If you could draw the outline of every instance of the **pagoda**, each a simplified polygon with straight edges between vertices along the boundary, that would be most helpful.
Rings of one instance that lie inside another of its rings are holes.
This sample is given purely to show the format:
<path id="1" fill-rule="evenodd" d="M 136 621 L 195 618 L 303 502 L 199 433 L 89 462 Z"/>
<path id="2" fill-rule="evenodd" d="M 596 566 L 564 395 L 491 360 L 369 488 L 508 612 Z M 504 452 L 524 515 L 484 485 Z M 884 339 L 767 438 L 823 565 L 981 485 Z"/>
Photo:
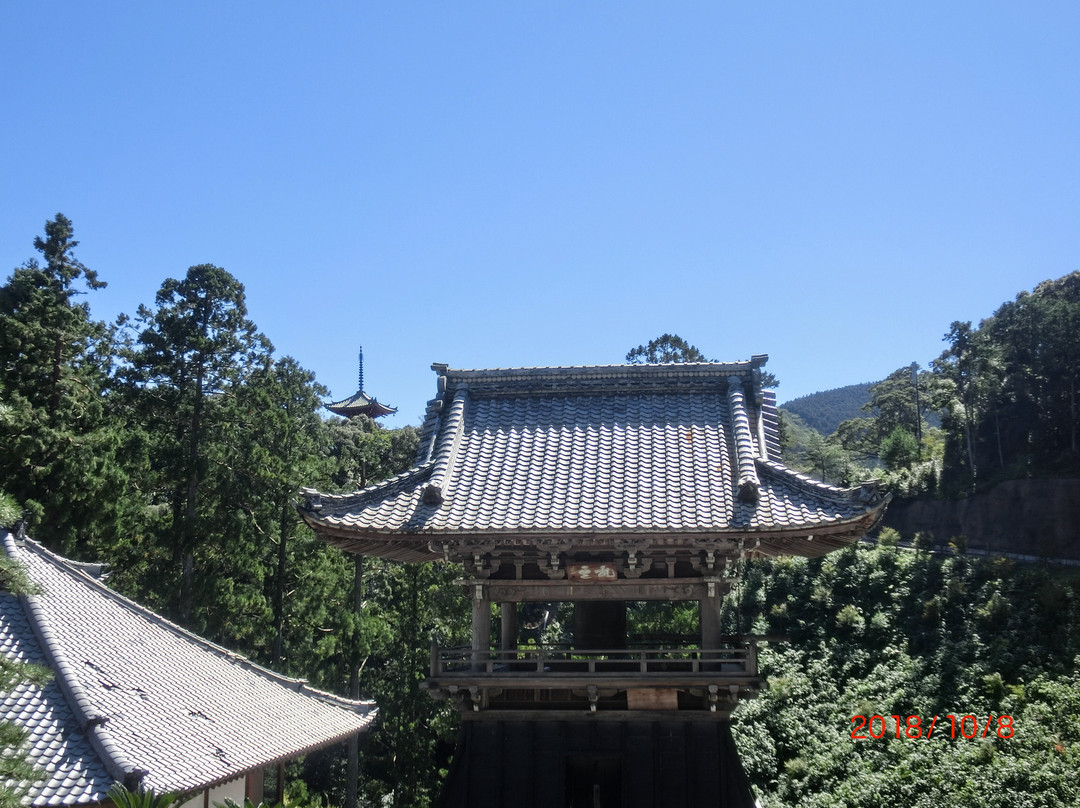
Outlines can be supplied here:
<path id="1" fill-rule="evenodd" d="M 756 556 L 818 556 L 856 541 L 880 519 L 888 499 L 873 483 L 838 489 L 796 473 L 780 463 L 778 415 L 773 392 L 761 389 L 762 354 L 742 362 L 463 370 L 436 363 L 437 397 L 429 402 L 415 466 L 394 478 L 345 496 L 305 489 L 301 515 L 322 539 L 347 551 L 408 562 L 447 561 L 462 564 L 461 590 L 472 603 L 472 642 L 468 648 L 433 648 L 426 689 L 460 709 L 462 720 L 457 751 L 439 803 L 442 808 L 494 808 L 754 806 L 754 800 L 731 736 L 729 719 L 740 698 L 751 697 L 760 689 L 755 637 L 722 635 L 721 605 L 744 560 Z M 627 630 L 627 603 L 643 601 L 696 602 L 700 629 L 693 638 L 633 637 Z M 573 641 L 553 647 L 519 643 L 522 608 L 561 602 L 573 603 Z"/>
<path id="2" fill-rule="evenodd" d="M 398 412 L 396 408 L 388 407 L 380 403 L 374 398 L 366 394 L 364 389 L 363 353 L 362 346 L 359 352 L 358 391 L 348 398 L 325 405 L 328 410 L 347 419 L 364 414 L 373 419 Z"/>

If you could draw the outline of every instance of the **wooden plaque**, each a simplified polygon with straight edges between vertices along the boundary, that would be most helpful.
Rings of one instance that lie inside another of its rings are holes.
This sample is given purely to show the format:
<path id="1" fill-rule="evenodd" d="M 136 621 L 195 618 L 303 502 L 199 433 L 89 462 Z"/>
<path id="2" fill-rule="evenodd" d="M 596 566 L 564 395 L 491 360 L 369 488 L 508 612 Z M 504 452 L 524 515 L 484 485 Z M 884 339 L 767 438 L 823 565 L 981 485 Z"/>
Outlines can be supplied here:
<path id="1" fill-rule="evenodd" d="M 594 583 L 612 582 L 618 579 L 618 574 L 614 564 L 605 562 L 597 562 L 593 563 L 579 563 L 566 565 L 568 580 L 573 582 Z"/>

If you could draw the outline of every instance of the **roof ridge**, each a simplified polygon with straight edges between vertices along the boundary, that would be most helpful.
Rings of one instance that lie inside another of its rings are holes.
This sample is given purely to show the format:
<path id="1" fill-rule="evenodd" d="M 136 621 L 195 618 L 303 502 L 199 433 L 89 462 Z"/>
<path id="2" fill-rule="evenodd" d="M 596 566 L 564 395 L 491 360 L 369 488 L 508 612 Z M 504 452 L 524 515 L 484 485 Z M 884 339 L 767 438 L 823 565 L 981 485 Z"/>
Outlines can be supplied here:
<path id="1" fill-rule="evenodd" d="M 689 369 L 718 369 L 732 367 L 747 369 L 763 365 L 767 359 L 767 354 L 763 358 L 755 357 L 747 360 L 692 362 L 642 363 L 628 363 L 581 365 L 549 365 L 510 367 L 468 368 L 452 368 L 445 364 L 436 363 L 431 367 L 441 375 L 459 373 L 509 372 L 524 371 L 570 371 L 574 370 L 593 371 L 604 371 L 627 370 L 633 373 L 635 368 L 648 368 L 667 369 L 677 372 Z"/>
<path id="2" fill-rule="evenodd" d="M 362 503 L 378 494 L 388 493 L 396 486 L 402 485 L 431 471 L 436 463 L 436 458 L 432 457 L 424 462 L 413 466 L 405 471 L 387 479 L 355 491 L 339 494 L 332 494 L 321 492 L 317 489 L 306 487 L 300 488 L 305 500 L 300 510 L 315 511 L 322 509 L 327 501 L 338 507 L 348 507 Z"/>
<path id="3" fill-rule="evenodd" d="M 755 461 L 774 473 L 794 479 L 803 485 L 807 485 L 825 494 L 830 495 L 837 499 L 848 500 L 855 498 L 862 498 L 864 492 L 868 489 L 877 490 L 880 484 L 879 480 L 869 480 L 854 486 L 846 487 L 835 486 L 816 479 L 808 475 L 798 472 L 779 462 L 765 457 L 757 456 Z"/>
<path id="4" fill-rule="evenodd" d="M 429 505 L 441 505 L 444 498 L 447 472 L 452 466 L 460 444 L 464 428 L 465 412 L 469 399 L 467 383 L 458 387 L 446 417 L 446 429 L 433 454 L 434 467 L 428 484 L 423 491 L 423 503 Z"/>
<path id="5" fill-rule="evenodd" d="M 238 663 L 267 679 L 286 685 L 299 692 L 307 692 L 321 700 L 338 704 L 355 712 L 360 712 L 359 708 L 374 705 L 372 700 L 354 700 L 323 691 L 310 685 L 307 679 L 290 677 L 276 672 L 252 660 L 248 657 L 211 641 L 177 624 L 148 608 L 110 588 L 102 582 L 73 565 L 70 560 L 52 552 L 37 542 L 27 538 L 24 542 L 24 550 L 31 552 L 62 572 L 92 588 L 105 597 L 166 630 L 184 637 L 225 659 Z M 7 534 L 5 545 L 11 537 Z"/>
<path id="6" fill-rule="evenodd" d="M 738 470 L 738 479 L 737 483 L 738 497 L 742 502 L 756 504 L 760 498 L 760 482 L 757 475 L 755 461 L 760 455 L 755 447 L 745 403 L 741 379 L 737 375 L 728 376 L 728 389 L 727 393 L 729 412 L 732 423 L 732 439 L 735 450 Z"/>

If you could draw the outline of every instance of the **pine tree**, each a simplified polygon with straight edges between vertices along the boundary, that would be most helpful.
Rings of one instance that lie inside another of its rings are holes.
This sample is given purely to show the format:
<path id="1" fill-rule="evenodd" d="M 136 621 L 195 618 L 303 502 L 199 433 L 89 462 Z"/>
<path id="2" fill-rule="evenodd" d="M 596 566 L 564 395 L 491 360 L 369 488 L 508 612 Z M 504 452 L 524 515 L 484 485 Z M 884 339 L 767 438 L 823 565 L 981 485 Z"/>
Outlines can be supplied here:
<path id="1" fill-rule="evenodd" d="M 45 237 L 33 241 L 46 263 L 31 260 L 15 270 L 0 291 L 0 384 L 9 411 L 0 426 L 3 451 L 0 455 L 0 485 L 26 507 L 35 537 L 68 553 L 90 552 L 86 547 L 112 532 L 125 480 L 116 459 L 121 434 L 109 417 L 102 398 L 108 384 L 110 333 L 103 323 L 92 320 L 87 303 L 76 303 L 77 296 L 104 286 L 95 273 L 75 258 L 72 224 L 61 213 L 45 225 Z"/>
<path id="2" fill-rule="evenodd" d="M 220 491 L 233 485 L 232 445 L 243 418 L 237 408 L 237 392 L 250 373 L 268 364 L 272 346 L 248 318 L 243 285 L 225 270 L 212 265 L 191 266 L 183 280 L 167 279 L 156 294 L 154 310 L 141 305 L 121 355 L 124 362 L 123 377 L 132 412 L 150 436 L 153 465 L 146 470 L 145 489 L 160 513 L 155 531 L 159 560 L 170 565 L 159 580 L 180 582 L 167 595 L 173 616 L 187 626 L 221 628 L 216 619 L 231 616 L 216 609 L 222 598 L 221 587 L 236 587 L 238 578 L 225 576 L 216 564 L 226 561 L 245 576 L 261 576 L 258 566 L 238 570 L 236 566 L 251 555 L 247 531 L 237 531 L 237 513 L 221 506 Z M 230 614 L 235 621 L 253 617 L 242 610 Z M 266 606 L 250 602 L 247 606 L 259 612 Z M 162 546 L 168 547 L 168 558 L 159 557 Z M 200 615 L 193 614 L 196 601 L 200 602 Z"/>

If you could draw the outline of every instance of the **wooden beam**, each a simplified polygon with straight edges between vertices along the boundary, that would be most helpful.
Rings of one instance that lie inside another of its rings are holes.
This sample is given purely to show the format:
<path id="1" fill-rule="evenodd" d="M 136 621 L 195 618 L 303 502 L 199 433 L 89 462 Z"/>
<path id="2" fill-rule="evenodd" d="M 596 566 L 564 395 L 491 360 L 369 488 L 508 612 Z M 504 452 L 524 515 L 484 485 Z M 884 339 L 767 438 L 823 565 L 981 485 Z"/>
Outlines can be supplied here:
<path id="1" fill-rule="evenodd" d="M 534 580 L 528 581 L 506 580 L 461 581 L 463 585 L 471 588 L 480 585 L 486 589 L 490 600 L 498 601 L 527 602 L 604 600 L 622 600 L 626 601 L 655 600 L 679 601 L 698 600 L 708 595 L 708 582 L 700 578 L 665 578 L 661 579 L 622 579 L 601 583 L 571 583 L 565 580 Z"/>

